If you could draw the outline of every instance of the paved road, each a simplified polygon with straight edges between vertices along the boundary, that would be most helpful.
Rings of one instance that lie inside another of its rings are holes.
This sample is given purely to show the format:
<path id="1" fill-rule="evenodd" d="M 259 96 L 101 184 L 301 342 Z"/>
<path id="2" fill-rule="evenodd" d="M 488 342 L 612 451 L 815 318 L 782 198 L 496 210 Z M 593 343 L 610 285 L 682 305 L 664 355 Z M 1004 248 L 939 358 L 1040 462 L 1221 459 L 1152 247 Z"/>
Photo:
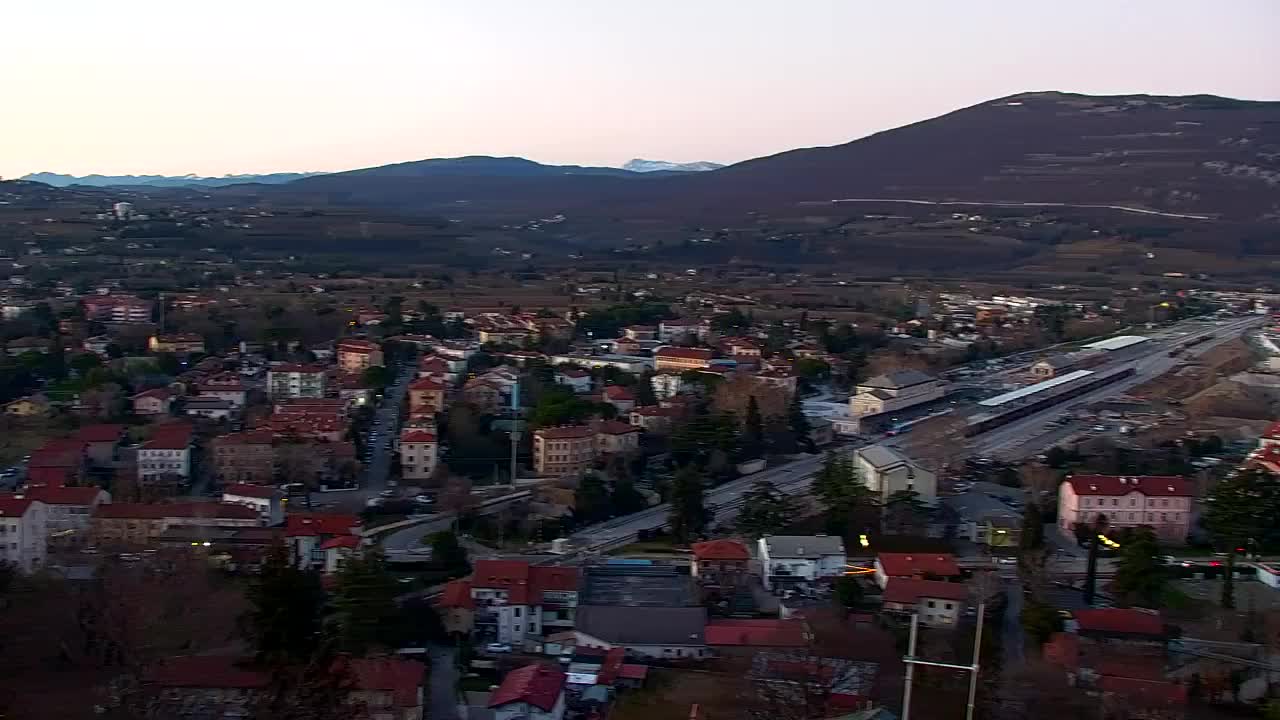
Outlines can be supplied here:
<path id="1" fill-rule="evenodd" d="M 1002 667 L 1008 670 L 1018 668 L 1024 660 L 1025 654 L 1025 638 L 1021 620 L 1021 615 L 1023 607 L 1023 596 L 1020 582 L 1015 579 L 1006 584 L 1005 589 L 1006 605 L 1002 619 L 1001 634 L 1001 644 L 1003 659 Z"/>
<path id="2" fill-rule="evenodd" d="M 412 364 L 408 364 L 397 377 L 395 382 L 384 391 L 383 399 L 374 416 L 375 422 L 381 420 L 376 440 L 370 440 L 371 454 L 369 461 L 365 465 L 365 472 L 360 489 L 326 493 L 313 493 L 311 499 L 313 503 L 333 504 L 335 510 L 358 512 L 366 507 L 367 501 L 378 496 L 385 488 L 389 476 L 393 450 L 387 447 L 388 437 L 395 437 L 398 432 L 401 408 L 408 384 L 413 380 L 416 374 Z"/>
<path id="3" fill-rule="evenodd" d="M 448 647 L 433 647 L 429 649 L 430 664 L 429 695 L 428 705 L 430 709 L 426 716 L 434 720 L 455 720 L 459 719 L 457 689 L 459 677 L 455 656 L 456 650 Z"/>

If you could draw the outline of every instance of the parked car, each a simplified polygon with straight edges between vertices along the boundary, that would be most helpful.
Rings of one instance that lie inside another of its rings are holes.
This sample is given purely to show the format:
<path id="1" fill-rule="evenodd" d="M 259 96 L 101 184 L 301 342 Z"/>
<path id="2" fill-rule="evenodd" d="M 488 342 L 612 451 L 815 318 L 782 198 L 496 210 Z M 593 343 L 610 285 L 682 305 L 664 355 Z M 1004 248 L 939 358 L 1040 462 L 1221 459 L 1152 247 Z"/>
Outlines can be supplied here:
<path id="1" fill-rule="evenodd" d="M 431 496 L 419 494 L 413 498 L 414 502 L 422 504 L 434 504 L 435 501 Z"/>
<path id="2" fill-rule="evenodd" d="M 512 653 L 512 647 L 510 644 L 502 643 L 487 643 L 484 648 L 485 652 L 495 654 L 508 653 Z"/>
<path id="3" fill-rule="evenodd" d="M 392 489 L 385 489 L 379 492 L 379 497 L 384 498 L 392 498 L 396 496 L 396 491 Z"/>

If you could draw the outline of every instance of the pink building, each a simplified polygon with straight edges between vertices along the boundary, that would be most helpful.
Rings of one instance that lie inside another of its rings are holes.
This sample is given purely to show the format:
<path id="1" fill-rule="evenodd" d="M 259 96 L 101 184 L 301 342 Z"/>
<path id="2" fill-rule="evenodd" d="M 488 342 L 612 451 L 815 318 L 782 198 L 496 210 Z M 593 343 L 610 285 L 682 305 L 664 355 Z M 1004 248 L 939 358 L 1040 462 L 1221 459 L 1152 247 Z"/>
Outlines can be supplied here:
<path id="1" fill-rule="evenodd" d="M 1091 524 L 1102 514 L 1111 528 L 1151 526 L 1161 540 L 1183 542 L 1191 527 L 1193 492 L 1191 483 L 1180 476 L 1115 476 L 1085 475 L 1069 477 L 1059 487 L 1059 526 L 1069 533 L 1077 522 Z"/>

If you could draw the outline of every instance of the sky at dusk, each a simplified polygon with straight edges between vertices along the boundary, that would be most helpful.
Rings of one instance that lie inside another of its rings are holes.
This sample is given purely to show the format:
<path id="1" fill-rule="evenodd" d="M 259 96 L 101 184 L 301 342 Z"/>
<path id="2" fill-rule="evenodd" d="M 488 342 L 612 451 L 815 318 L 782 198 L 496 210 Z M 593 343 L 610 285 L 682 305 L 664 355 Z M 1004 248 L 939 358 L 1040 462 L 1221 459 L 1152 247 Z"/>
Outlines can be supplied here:
<path id="1" fill-rule="evenodd" d="M 59 0 L 8 3 L 1 15 L 0 177 L 44 170 L 79 174 L 202 174 L 348 169 L 432 157 L 512 154 L 557 164 L 618 165 L 631 158 L 732 162 L 803 146 L 831 145 L 1015 92 L 1049 89 L 1088 93 L 1216 94 L 1247 99 L 1280 99 L 1280 0 L 1075 0 L 1069 3 L 1019 0 L 477 0 L 224 0 L 215 4 L 172 0 Z"/>

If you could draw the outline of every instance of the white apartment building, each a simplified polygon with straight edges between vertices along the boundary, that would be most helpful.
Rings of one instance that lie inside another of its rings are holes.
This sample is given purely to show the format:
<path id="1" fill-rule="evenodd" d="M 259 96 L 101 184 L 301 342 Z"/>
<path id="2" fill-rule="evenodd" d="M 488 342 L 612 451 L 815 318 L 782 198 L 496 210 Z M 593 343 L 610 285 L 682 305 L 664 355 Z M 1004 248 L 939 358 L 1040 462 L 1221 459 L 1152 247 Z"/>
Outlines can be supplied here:
<path id="1" fill-rule="evenodd" d="M 282 364 L 270 368 L 268 375 L 268 392 L 272 398 L 323 398 L 325 389 L 324 376 L 324 368 L 316 366 L 293 364 Z"/>
<path id="2" fill-rule="evenodd" d="M 872 445 L 856 450 L 853 455 L 854 465 L 863 481 L 882 504 L 895 493 L 903 491 L 917 492 L 920 500 L 931 505 L 937 501 L 937 479 L 936 475 L 893 448 L 886 445 Z"/>
<path id="3" fill-rule="evenodd" d="M 139 479 L 144 481 L 170 475 L 176 475 L 186 479 L 191 476 L 191 428 L 187 426 L 176 426 L 169 428 L 158 429 L 152 439 L 141 446 L 138 452 L 137 462 Z"/>
<path id="4" fill-rule="evenodd" d="M 225 487 L 222 496 L 222 502 L 236 504 L 251 508 L 258 512 L 261 524 L 265 526 L 274 526 L 284 522 L 283 492 L 271 486 L 243 484 L 233 484 Z"/>
<path id="5" fill-rule="evenodd" d="M 90 518 L 96 508 L 111 501 L 110 495 L 100 488 L 89 486 L 68 487 L 52 485 L 28 488 L 21 494 L 27 498 L 44 503 L 46 510 L 46 533 L 49 544 L 55 546 L 79 546 L 87 542 L 90 525 Z"/>
<path id="6" fill-rule="evenodd" d="M 47 552 L 47 506 L 42 502 L 16 494 L 0 495 L 0 560 L 12 564 L 25 573 L 30 573 L 44 566 Z"/>
<path id="7" fill-rule="evenodd" d="M 777 585 L 795 581 L 807 581 L 843 576 L 847 562 L 842 539 L 837 536 L 818 535 L 814 536 L 775 536 L 763 536 L 758 542 L 764 587 L 771 590 Z"/>

